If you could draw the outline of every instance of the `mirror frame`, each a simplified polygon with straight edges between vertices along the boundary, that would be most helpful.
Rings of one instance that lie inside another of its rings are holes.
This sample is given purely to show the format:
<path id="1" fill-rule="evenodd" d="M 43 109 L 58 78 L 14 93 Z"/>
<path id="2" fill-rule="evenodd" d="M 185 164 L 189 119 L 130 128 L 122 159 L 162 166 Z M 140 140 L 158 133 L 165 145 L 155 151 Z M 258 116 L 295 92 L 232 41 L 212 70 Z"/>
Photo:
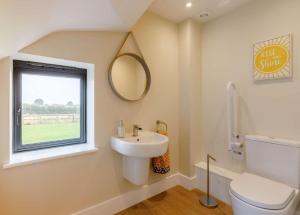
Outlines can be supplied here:
<path id="1" fill-rule="evenodd" d="M 116 95 L 123 100 L 131 102 L 135 102 L 141 100 L 145 97 L 149 90 L 151 85 L 151 77 L 150 70 L 144 59 L 136 54 L 130 53 L 123 53 L 115 57 L 115 58 L 110 65 L 109 69 L 109 73 L 108 76 L 110 85 Z M 119 57 L 123 57 L 121 56 L 129 56 L 135 58 L 142 66 L 145 72 L 146 78 L 146 86 L 144 91 L 142 95 L 137 99 L 130 99 L 126 98 L 119 93 L 115 87 L 113 83 L 112 76 L 112 69 L 115 62 Z"/>

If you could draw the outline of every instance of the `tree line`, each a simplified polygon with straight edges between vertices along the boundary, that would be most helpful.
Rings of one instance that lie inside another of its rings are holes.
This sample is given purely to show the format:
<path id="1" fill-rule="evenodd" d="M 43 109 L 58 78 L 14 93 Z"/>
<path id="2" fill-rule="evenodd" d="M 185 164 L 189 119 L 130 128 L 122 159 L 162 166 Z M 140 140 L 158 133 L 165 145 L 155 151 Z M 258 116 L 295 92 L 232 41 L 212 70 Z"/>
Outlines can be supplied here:
<path id="1" fill-rule="evenodd" d="M 22 110 L 23 114 L 79 114 L 80 112 L 80 106 L 78 105 L 74 105 L 73 102 L 70 101 L 66 104 L 65 105 L 61 104 L 54 104 L 48 105 L 50 104 L 44 104 L 44 101 L 41 99 L 36 99 L 33 104 L 23 104 L 22 106 Z"/>

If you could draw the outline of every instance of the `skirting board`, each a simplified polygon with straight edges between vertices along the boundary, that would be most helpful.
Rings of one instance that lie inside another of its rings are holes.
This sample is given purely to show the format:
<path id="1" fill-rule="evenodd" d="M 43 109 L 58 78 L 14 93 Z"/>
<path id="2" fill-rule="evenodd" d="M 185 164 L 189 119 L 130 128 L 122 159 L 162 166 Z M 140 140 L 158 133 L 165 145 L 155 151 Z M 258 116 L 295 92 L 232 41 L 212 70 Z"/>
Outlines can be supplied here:
<path id="1" fill-rule="evenodd" d="M 234 179 L 238 177 L 240 174 L 212 165 L 210 165 L 210 188 L 211 194 L 215 197 L 228 204 L 231 205 L 231 199 L 229 193 L 230 182 Z M 196 171 L 197 182 L 196 183 L 196 188 L 204 192 L 206 192 L 207 186 L 207 177 L 206 173 L 207 169 L 207 165 L 205 162 L 201 162 L 195 165 Z"/>
<path id="2" fill-rule="evenodd" d="M 202 162 L 195 165 L 196 172 L 196 176 L 192 177 L 188 177 L 183 175 L 179 173 L 169 176 L 162 180 L 156 183 L 150 185 L 146 185 L 136 190 L 125 193 L 80 211 L 72 214 L 73 215 L 111 215 L 117 213 L 134 205 L 140 202 L 152 197 L 173 187 L 179 185 L 189 190 L 196 188 L 206 193 L 206 163 Z M 235 178 L 239 176 L 239 174 L 230 171 L 213 165 L 210 166 L 211 178 L 211 194 L 215 197 L 228 204 L 231 205 L 231 202 L 229 194 L 229 186 L 231 181 Z M 298 209 L 295 215 L 300 215 L 300 204 Z"/>
<path id="3" fill-rule="evenodd" d="M 189 190 L 195 189 L 196 183 L 196 176 L 192 177 L 188 177 L 183 175 L 177 172 L 176 174 L 169 176 L 162 180 L 154 184 L 148 185 L 143 186 L 139 189 L 125 193 L 113 198 L 100 203 L 73 214 L 71 215 L 111 215 L 117 213 L 138 203 L 154 196 L 171 188 L 175 186 L 180 185 Z"/>

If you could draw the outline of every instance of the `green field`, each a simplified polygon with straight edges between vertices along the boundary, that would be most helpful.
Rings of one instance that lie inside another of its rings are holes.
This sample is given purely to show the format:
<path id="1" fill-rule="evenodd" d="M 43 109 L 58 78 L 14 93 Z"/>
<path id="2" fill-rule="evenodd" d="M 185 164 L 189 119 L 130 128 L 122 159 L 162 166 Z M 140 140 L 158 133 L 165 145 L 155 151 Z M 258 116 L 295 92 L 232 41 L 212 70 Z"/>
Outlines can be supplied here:
<path id="1" fill-rule="evenodd" d="M 29 144 L 45 142 L 61 140 L 68 139 L 79 138 L 80 136 L 80 124 L 78 123 L 59 123 L 55 124 L 43 124 L 27 125 L 23 125 L 22 128 L 22 144 Z"/>

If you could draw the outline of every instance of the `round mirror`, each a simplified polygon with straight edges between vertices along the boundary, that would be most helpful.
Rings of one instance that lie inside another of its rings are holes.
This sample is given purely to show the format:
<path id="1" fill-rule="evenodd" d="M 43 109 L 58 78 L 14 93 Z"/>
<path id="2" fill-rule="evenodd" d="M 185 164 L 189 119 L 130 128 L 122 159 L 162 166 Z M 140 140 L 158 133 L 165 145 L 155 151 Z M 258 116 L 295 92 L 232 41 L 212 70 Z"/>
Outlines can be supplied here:
<path id="1" fill-rule="evenodd" d="M 110 67 L 109 72 L 109 78 L 110 84 L 114 92 L 121 98 L 127 101 L 137 101 L 141 99 L 145 96 L 148 91 L 150 87 L 151 79 L 149 68 L 145 62 L 142 58 L 135 54 L 130 53 L 120 54 L 117 58 L 115 58 Z"/>

